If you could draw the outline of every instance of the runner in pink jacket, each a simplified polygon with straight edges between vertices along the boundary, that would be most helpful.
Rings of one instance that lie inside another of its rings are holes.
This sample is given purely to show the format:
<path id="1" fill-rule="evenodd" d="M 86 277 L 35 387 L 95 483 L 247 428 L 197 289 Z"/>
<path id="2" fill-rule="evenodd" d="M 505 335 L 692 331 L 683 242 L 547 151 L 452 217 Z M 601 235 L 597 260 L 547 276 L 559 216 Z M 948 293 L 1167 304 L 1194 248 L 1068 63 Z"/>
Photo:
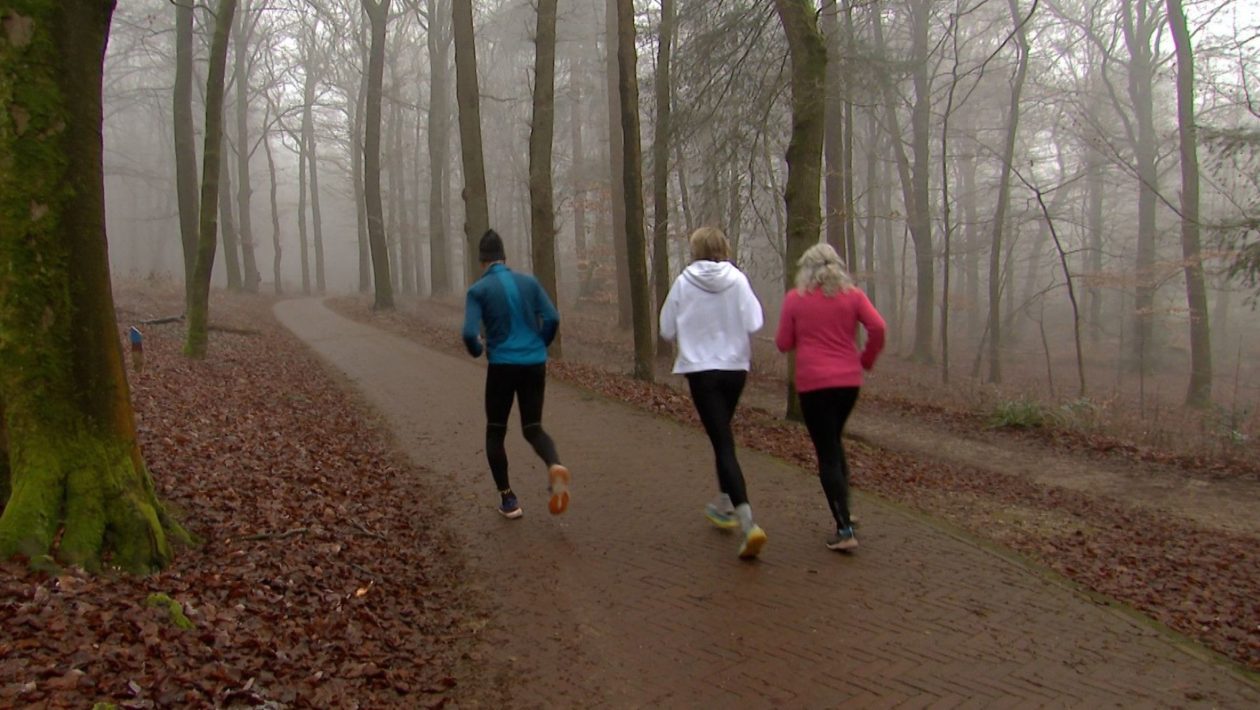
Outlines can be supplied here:
<path id="1" fill-rule="evenodd" d="M 834 249 L 825 243 L 813 246 L 804 253 L 798 262 L 797 287 L 785 295 L 775 341 L 780 352 L 795 351 L 795 382 L 805 422 L 816 451 L 820 480 L 836 525 L 836 533 L 826 540 L 827 548 L 835 550 L 850 550 L 857 547 L 848 504 L 848 471 L 841 438 L 845 424 L 856 402 L 863 379 L 863 371 L 871 369 L 884 346 L 885 322 L 868 298 L 854 283 Z M 859 323 L 867 330 L 867 343 L 859 353 L 856 340 Z"/>

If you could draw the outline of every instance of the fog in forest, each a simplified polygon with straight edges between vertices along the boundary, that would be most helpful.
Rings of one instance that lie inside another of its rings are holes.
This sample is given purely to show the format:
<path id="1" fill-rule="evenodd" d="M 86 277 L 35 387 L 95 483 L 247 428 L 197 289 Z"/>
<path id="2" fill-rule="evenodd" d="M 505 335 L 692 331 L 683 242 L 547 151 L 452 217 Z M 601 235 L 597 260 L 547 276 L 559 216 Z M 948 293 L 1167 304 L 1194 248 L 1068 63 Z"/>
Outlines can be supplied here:
<path id="1" fill-rule="evenodd" d="M 1155 390 L 1183 400 L 1193 370 L 1209 373 L 1210 399 L 1231 416 L 1252 416 L 1260 396 L 1260 318 L 1252 307 L 1260 237 L 1260 10 L 1252 0 L 863 0 L 823 4 L 817 17 L 828 55 L 820 237 L 834 243 L 890 325 L 890 350 L 959 379 L 999 380 L 1023 377 L 1063 398 Z M 363 185 L 370 24 L 365 5 L 386 5 L 380 182 L 393 291 L 400 303 L 429 296 L 458 299 L 466 282 L 460 116 L 473 102 L 457 100 L 452 0 L 239 0 L 227 54 L 216 286 L 288 295 L 372 291 Z M 790 47 L 771 0 L 635 2 L 643 213 L 649 263 L 659 258 L 652 237 L 659 213 L 667 216 L 669 278 L 685 267 L 685 235 L 700 225 L 721 226 L 761 299 L 772 328 L 785 286 L 787 149 L 793 132 Z M 607 308 L 627 322 L 628 294 L 617 277 L 622 155 L 615 58 L 616 27 L 603 0 L 559 2 L 556 28 L 553 154 L 556 275 L 560 309 Z M 184 280 L 174 135 L 178 10 L 171 0 L 125 0 L 115 12 L 106 62 L 104 130 L 108 233 L 115 279 Z M 531 270 L 530 135 L 534 98 L 536 2 L 484 0 L 472 4 L 488 223 L 505 237 L 511 267 Z M 191 113 L 198 183 L 202 177 L 206 82 L 216 3 L 197 2 L 191 13 Z M 1179 56 L 1168 8 L 1184 9 L 1193 54 L 1192 105 L 1178 89 Z M 1194 350 L 1187 274 L 1202 274 L 1210 348 Z M 1198 169 L 1197 219 L 1183 201 L 1188 154 Z M 668 131 L 659 132 L 661 94 L 668 97 Z M 663 206 L 653 199 L 658 177 L 667 185 Z M 1184 143 L 1183 116 L 1191 106 L 1193 131 Z"/>

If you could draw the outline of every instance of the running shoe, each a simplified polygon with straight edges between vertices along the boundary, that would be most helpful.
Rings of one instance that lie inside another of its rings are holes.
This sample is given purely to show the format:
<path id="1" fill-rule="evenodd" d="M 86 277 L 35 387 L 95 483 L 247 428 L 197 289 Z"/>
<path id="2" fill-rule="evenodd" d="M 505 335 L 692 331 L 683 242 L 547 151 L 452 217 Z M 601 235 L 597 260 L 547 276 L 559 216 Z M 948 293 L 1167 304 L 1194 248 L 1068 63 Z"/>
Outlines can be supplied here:
<path id="1" fill-rule="evenodd" d="M 716 504 L 712 502 L 706 504 L 704 511 L 706 518 L 715 526 L 722 529 L 732 529 L 739 526 L 739 522 L 732 509 L 728 511 L 724 511 Z"/>
<path id="2" fill-rule="evenodd" d="M 569 470 L 561 464 L 555 464 L 549 467 L 549 487 L 550 497 L 548 506 L 551 514 L 558 515 L 565 512 L 569 504 L 570 496 L 568 488 L 571 478 Z"/>
<path id="3" fill-rule="evenodd" d="M 840 551 L 847 551 L 858 547 L 858 541 L 856 540 L 852 526 L 839 529 L 831 536 L 826 541 L 826 547 L 831 550 Z"/>
<path id="4" fill-rule="evenodd" d="M 515 519 L 519 518 L 523 515 L 523 511 L 519 505 L 517 497 L 513 494 L 502 496 L 502 503 L 497 509 L 502 516 L 509 519 Z"/>
<path id="5" fill-rule="evenodd" d="M 763 529 L 759 526 L 754 524 L 751 529 L 747 532 L 739 551 L 739 557 L 742 559 L 752 559 L 757 557 L 761 549 L 767 541 L 767 536 Z"/>

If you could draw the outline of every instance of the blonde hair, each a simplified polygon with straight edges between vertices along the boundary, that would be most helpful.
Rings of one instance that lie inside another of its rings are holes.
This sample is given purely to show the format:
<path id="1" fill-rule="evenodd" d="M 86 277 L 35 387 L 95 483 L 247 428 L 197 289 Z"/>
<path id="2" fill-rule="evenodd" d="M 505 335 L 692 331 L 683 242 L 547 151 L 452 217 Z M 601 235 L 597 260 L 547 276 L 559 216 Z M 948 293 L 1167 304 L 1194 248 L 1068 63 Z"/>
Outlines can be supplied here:
<path id="1" fill-rule="evenodd" d="M 689 238 L 689 242 L 692 261 L 704 260 L 715 261 L 727 261 L 730 257 L 730 251 L 729 244 L 723 232 L 719 228 L 706 226 L 694 230 Z"/>
<path id="2" fill-rule="evenodd" d="M 843 261 L 828 243 L 819 243 L 807 249 L 797 262 L 796 288 L 802 295 L 816 288 L 820 288 L 827 297 L 855 288 L 855 283 L 846 269 Z"/>

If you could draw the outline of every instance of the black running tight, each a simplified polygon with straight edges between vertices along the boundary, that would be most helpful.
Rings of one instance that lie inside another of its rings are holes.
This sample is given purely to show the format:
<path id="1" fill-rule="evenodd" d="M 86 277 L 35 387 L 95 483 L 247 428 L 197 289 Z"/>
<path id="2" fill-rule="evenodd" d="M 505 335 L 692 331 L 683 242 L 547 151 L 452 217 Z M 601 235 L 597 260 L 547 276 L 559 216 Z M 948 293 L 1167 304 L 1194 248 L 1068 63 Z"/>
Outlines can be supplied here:
<path id="1" fill-rule="evenodd" d="M 856 403 L 860 387 L 845 387 L 824 389 L 800 393 L 799 397 L 803 416 L 817 455 L 820 481 L 830 509 L 838 528 L 850 527 L 848 468 L 841 437 L 848 418 Z"/>
<path id="2" fill-rule="evenodd" d="M 720 492 L 728 494 L 733 504 L 737 506 L 748 502 L 744 478 L 736 455 L 731 423 L 738 402 L 746 381 L 747 371 L 710 370 L 686 375 L 694 404 L 714 450 Z"/>
<path id="3" fill-rule="evenodd" d="M 500 491 L 509 490 L 508 460 L 504 443 L 506 439 L 508 421 L 514 399 L 519 401 L 523 436 L 547 466 L 560 463 L 554 443 L 541 425 L 546 379 L 546 363 L 535 365 L 516 365 L 492 364 L 488 366 L 485 392 L 486 432 L 486 454 L 496 486 Z"/>

